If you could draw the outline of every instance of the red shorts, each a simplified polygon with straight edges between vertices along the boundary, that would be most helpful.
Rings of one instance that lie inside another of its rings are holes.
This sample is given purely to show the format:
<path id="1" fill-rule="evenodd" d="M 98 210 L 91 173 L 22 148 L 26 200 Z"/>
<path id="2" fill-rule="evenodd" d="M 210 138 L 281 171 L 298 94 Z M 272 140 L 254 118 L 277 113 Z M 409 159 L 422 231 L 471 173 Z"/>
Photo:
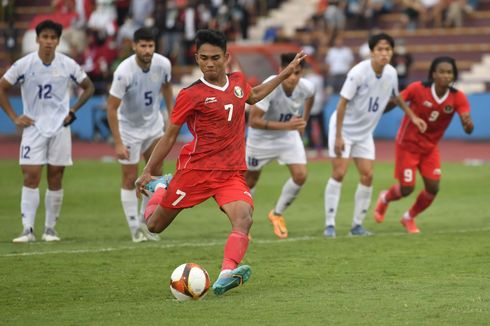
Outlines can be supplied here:
<path id="1" fill-rule="evenodd" d="M 238 171 L 187 170 L 186 170 L 177 170 L 176 174 L 174 175 L 160 204 L 163 208 L 188 208 L 196 205 L 206 200 L 212 196 L 220 207 L 228 203 L 236 201 L 245 201 L 253 207 L 253 200 L 248 187 L 246 183 L 242 172 Z"/>
<path id="2" fill-rule="evenodd" d="M 408 151 L 396 145 L 395 177 L 402 186 L 414 186 L 415 182 L 416 170 L 418 169 L 423 177 L 432 180 L 439 180 L 441 176 L 441 170 L 439 150 L 437 146 L 429 153 L 419 153 Z"/>

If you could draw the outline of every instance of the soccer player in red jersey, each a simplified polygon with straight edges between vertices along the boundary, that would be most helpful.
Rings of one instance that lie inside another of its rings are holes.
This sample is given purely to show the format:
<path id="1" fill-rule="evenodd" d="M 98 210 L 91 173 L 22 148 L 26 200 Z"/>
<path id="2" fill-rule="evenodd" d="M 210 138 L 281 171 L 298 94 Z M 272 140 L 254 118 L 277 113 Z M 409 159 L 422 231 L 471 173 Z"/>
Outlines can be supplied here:
<path id="1" fill-rule="evenodd" d="M 225 245 L 221 272 L 213 287 L 214 294 L 219 295 L 247 281 L 251 273 L 250 267 L 246 265 L 238 266 L 245 254 L 249 241 L 248 234 L 252 223 L 253 201 L 243 175 L 247 169 L 245 161 L 245 103 L 254 104 L 266 96 L 292 73 L 306 56 L 302 52 L 298 53 L 291 63 L 274 78 L 268 82 L 252 88 L 246 81 L 244 75 L 238 71 L 227 75 L 224 68 L 229 59 L 224 33 L 212 30 L 199 30 L 195 40 L 197 52 L 195 57 L 203 76 L 197 81 L 179 93 L 166 132 L 153 151 L 149 160 L 141 175 L 136 182 L 137 189 L 141 192 L 156 190 L 149 202 L 145 213 L 148 229 L 152 232 L 160 233 L 172 222 L 182 209 L 189 208 L 213 197 L 231 222 L 232 230 Z M 150 173 L 167 155 L 174 144 L 183 123 L 186 123 L 194 138 L 191 142 L 183 146 L 177 162 L 177 171 L 165 190 L 157 180 L 153 180 Z"/>
<path id="2" fill-rule="evenodd" d="M 395 178 L 398 179 L 398 184 L 393 185 L 387 191 L 383 191 L 379 194 L 374 216 L 377 223 L 383 222 L 389 202 L 398 200 L 412 193 L 415 185 L 415 175 L 417 168 L 422 176 L 425 188 L 419 194 L 414 204 L 403 216 L 400 222 L 409 233 L 420 233 L 415 223 L 415 217 L 430 206 L 439 190 L 439 186 L 441 174 L 441 168 L 438 144 L 456 112 L 459 115 L 464 131 L 469 134 L 473 131 L 474 125 L 470 115 L 470 107 L 465 94 L 452 86 L 458 75 L 457 67 L 454 58 L 444 56 L 435 58 L 431 64 L 427 82 L 415 82 L 411 84 L 401 94 L 405 101 L 410 102 L 410 107 L 414 113 L 427 123 L 427 129 L 424 134 L 419 132 L 406 116 L 403 119 L 396 138 Z M 391 110 L 396 104 L 390 102 L 385 111 Z"/>

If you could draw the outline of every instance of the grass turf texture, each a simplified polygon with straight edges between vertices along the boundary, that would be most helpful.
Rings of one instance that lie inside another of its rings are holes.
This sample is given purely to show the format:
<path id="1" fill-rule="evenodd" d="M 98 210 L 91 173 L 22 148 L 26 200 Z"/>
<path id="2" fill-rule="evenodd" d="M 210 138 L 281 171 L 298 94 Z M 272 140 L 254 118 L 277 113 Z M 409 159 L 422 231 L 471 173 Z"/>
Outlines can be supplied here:
<path id="1" fill-rule="evenodd" d="M 469 167 L 458 164 L 444 164 L 440 193 L 434 203 L 417 221 L 422 233 L 418 235 L 407 235 L 399 223 L 400 216 L 414 201 L 416 193 L 390 206 L 385 223 L 378 225 L 373 222 L 372 211 L 378 192 L 392 184 L 393 165 L 389 163 L 376 163 L 373 200 L 365 226 L 376 234 L 368 238 L 350 238 L 346 236 L 350 228 L 357 175 L 352 166 L 344 182 L 337 220 L 337 239 L 324 239 L 323 191 L 331 168 L 327 162 L 309 164 L 309 179 L 297 200 L 285 213 L 290 239 L 277 240 L 266 217 L 288 176 L 286 167 L 267 165 L 257 188 L 252 241 L 244 262 L 251 265 L 253 273 L 249 283 L 220 297 L 209 293 L 202 301 L 181 303 L 174 300 L 167 285 L 173 269 L 184 262 L 196 262 L 207 269 L 213 283 L 219 271 L 224 243 L 230 230 L 229 223 L 212 200 L 183 212 L 163 234 L 160 242 L 132 244 L 119 199 L 120 169 L 117 164 L 81 161 L 65 172 L 65 199 L 57 229 L 63 240 L 59 243 L 12 244 L 11 240 L 21 232 L 19 207 L 22 177 L 16 161 L 0 161 L 0 224 L 0 290 L 1 324 L 11 325 L 34 324 L 65 325 L 103 324 L 124 325 L 148 324 L 173 325 L 192 323 L 207 325 L 318 325 L 335 324 L 400 325 L 483 325 L 490 321 L 490 201 L 488 195 L 490 180 L 490 166 Z M 41 201 L 36 220 L 36 237 L 40 241 L 44 220 L 45 175 L 42 176 Z"/>

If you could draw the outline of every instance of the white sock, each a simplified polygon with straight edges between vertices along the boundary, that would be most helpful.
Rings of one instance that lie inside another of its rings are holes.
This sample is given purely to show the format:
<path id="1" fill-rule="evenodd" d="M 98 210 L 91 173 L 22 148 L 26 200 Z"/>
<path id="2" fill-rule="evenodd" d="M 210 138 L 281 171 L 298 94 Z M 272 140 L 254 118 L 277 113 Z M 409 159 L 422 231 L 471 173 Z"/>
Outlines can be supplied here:
<path id="1" fill-rule="evenodd" d="M 371 202 L 372 194 L 372 186 L 368 187 L 359 183 L 355 195 L 355 202 L 353 222 L 353 226 L 358 225 L 362 225 L 367 213 L 369 207 Z"/>
<path id="2" fill-rule="evenodd" d="M 144 213 L 147 206 L 148 202 L 150 198 L 144 195 L 142 195 L 142 199 L 140 204 L 139 217 L 140 222 L 141 222 L 144 224 L 146 224 L 144 217 Z"/>
<path id="3" fill-rule="evenodd" d="M 342 183 L 337 181 L 332 178 L 330 178 L 327 183 L 325 190 L 324 197 L 325 212 L 326 220 L 326 226 L 331 226 L 329 225 L 335 226 L 335 219 L 340 198 L 341 192 Z"/>
<path id="4" fill-rule="evenodd" d="M 37 188 L 34 189 L 23 186 L 22 188 L 21 203 L 22 225 L 23 223 L 24 230 L 29 229 L 34 229 L 35 218 L 37 209 L 39 205 L 40 199 L 39 189 Z"/>
<path id="5" fill-rule="evenodd" d="M 408 211 L 404 213 L 402 218 L 406 220 L 410 220 L 412 218 L 409 213 Z"/>
<path id="6" fill-rule="evenodd" d="M 286 209 L 294 200 L 297 196 L 302 187 L 302 186 L 295 183 L 292 179 L 293 178 L 289 178 L 284 185 L 280 196 L 276 204 L 275 211 L 273 211 L 277 214 L 282 215 L 282 214 Z"/>
<path id="7" fill-rule="evenodd" d="M 60 213 L 63 199 L 63 189 L 58 190 L 54 191 L 47 189 L 45 196 L 45 208 L 46 212 L 45 227 L 48 228 L 54 228 Z"/>
<path id="8" fill-rule="evenodd" d="M 218 279 L 224 275 L 226 274 L 230 274 L 232 270 L 231 269 L 228 269 L 220 271 L 218 278 Z"/>
<path id="9" fill-rule="evenodd" d="M 135 230 L 139 227 L 138 208 L 138 199 L 136 195 L 136 189 L 131 190 L 121 189 L 121 200 L 123 208 L 127 221 L 129 227 L 131 231 Z"/>

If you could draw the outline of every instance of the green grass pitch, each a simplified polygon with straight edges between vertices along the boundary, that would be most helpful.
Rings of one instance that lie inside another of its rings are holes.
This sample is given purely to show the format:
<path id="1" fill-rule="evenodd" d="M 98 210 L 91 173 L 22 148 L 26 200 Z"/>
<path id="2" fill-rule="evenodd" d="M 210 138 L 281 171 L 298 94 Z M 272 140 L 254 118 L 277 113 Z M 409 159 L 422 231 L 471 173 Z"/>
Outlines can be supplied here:
<path id="1" fill-rule="evenodd" d="M 352 218 L 354 192 L 357 182 L 357 173 L 352 167 L 344 181 L 337 223 L 337 239 L 324 239 L 322 235 L 324 224 L 323 192 L 330 170 L 329 162 L 309 163 L 309 179 L 296 201 L 286 212 L 290 239 L 277 240 L 265 215 L 273 206 L 288 173 L 284 166 L 267 165 L 257 188 L 252 241 L 243 263 L 251 265 L 253 273 L 249 283 L 220 297 L 209 293 L 202 301 L 181 303 L 172 298 L 168 285 L 170 274 L 175 267 L 185 262 L 195 262 L 207 268 L 213 282 L 219 270 L 224 243 L 230 229 L 226 216 L 220 212 L 213 200 L 183 212 L 163 234 L 160 242 L 132 244 L 119 199 L 120 167 L 114 163 L 79 161 L 65 172 L 65 194 L 62 212 L 57 229 L 63 240 L 59 243 L 37 243 L 16 246 L 10 242 L 21 230 L 19 207 L 22 177 L 16 161 L 0 161 L 0 324 L 7 325 L 345 325 L 489 325 L 490 318 L 490 166 L 468 166 L 450 163 L 443 164 L 441 191 L 432 206 L 418 218 L 419 235 L 407 235 L 399 224 L 400 215 L 414 202 L 415 194 L 390 206 L 385 223 L 375 224 L 370 210 L 365 226 L 376 235 L 366 238 L 347 237 Z M 393 164 L 376 162 L 372 209 L 379 191 L 393 184 Z M 35 233 L 40 240 L 44 220 L 44 193 L 47 185 L 43 179 Z"/>

